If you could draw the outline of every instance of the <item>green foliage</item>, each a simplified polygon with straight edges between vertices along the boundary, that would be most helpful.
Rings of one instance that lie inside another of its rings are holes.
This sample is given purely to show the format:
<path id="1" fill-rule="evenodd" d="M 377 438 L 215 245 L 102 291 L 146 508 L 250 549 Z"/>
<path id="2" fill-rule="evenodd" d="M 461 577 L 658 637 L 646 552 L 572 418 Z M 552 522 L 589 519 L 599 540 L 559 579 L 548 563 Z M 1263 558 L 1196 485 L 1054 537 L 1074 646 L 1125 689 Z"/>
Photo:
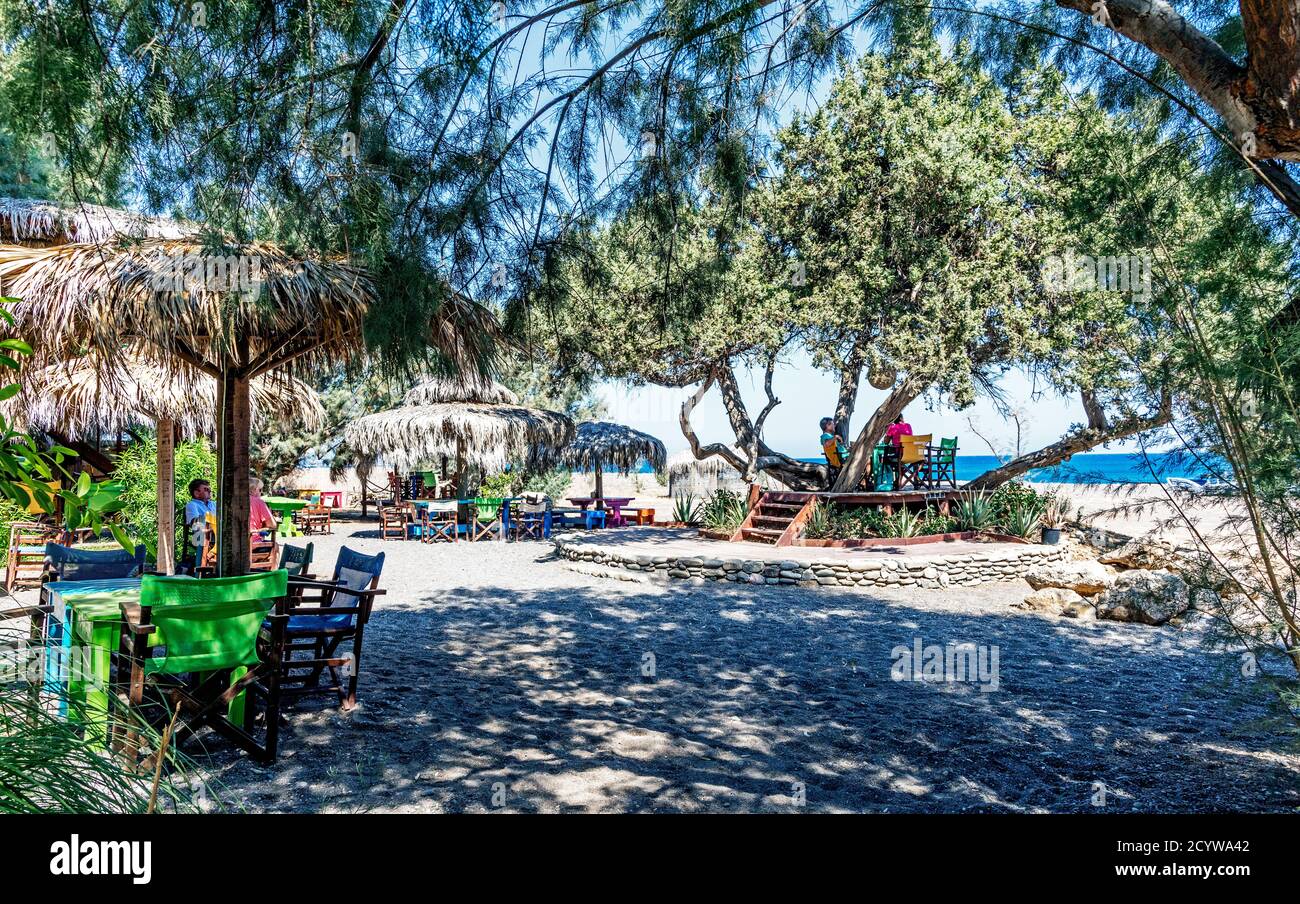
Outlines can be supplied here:
<path id="1" fill-rule="evenodd" d="M 989 494 L 985 492 L 963 492 L 954 505 L 954 517 L 959 530 L 964 531 L 982 531 L 992 529 L 996 524 L 997 518 L 994 506 Z"/>
<path id="2" fill-rule="evenodd" d="M 90 718 L 75 700 L 65 700 L 69 714 L 64 716 L 51 709 L 48 700 L 33 699 L 30 675 L 21 680 L 0 682 L 0 814 L 62 813 L 67 814 L 146 813 L 154 791 L 152 773 L 129 772 L 120 758 L 92 747 L 83 737 L 79 725 Z M 208 798 L 208 790 L 192 777 L 193 763 L 169 748 L 166 767 L 156 789 L 156 811 L 197 812 L 199 801 Z M 144 742 L 159 747 L 157 733 L 145 732 Z"/>
<path id="3" fill-rule="evenodd" d="M 115 480 L 121 484 L 122 519 L 135 541 L 146 546 L 151 557 L 156 556 L 158 528 L 157 515 L 157 435 L 149 434 L 140 442 L 128 445 L 116 459 Z M 178 511 L 189 501 L 188 486 L 190 480 L 198 478 L 216 481 L 216 455 L 207 440 L 201 438 L 176 444 L 174 454 L 175 504 Z M 183 541 L 183 518 L 176 517 L 175 549 L 181 550 Z"/>
<path id="4" fill-rule="evenodd" d="M 1028 540 L 1035 539 L 1041 530 L 1044 505 L 1042 498 L 1023 496 L 1012 502 L 1001 524 L 1006 534 Z"/>
<path id="5" fill-rule="evenodd" d="M 700 511 L 700 517 L 706 527 L 716 531 L 735 531 L 745 519 L 748 513 L 745 497 L 733 491 L 720 487 L 703 504 Z"/>
<path id="6" fill-rule="evenodd" d="M 992 511 L 994 523 L 1006 528 L 1014 512 L 1035 509 L 1041 511 L 1046 499 L 1046 494 L 1041 494 L 1028 484 L 1023 482 L 1013 481 L 999 487 L 987 496 Z"/>
<path id="7" fill-rule="evenodd" d="M 561 499 L 572 481 L 572 474 L 568 469 L 558 468 L 553 470 L 529 475 L 523 484 L 522 492 L 529 493 L 540 493 L 554 500 Z"/>
<path id="8" fill-rule="evenodd" d="M 818 499 L 813 502 L 809 515 L 804 526 L 804 537 L 811 539 L 829 539 L 834 536 L 836 511 L 834 504 Z"/>
<path id="9" fill-rule="evenodd" d="M 492 498 L 504 498 L 516 495 L 522 483 L 521 473 L 514 468 L 486 478 L 479 488 L 478 496 Z"/>
<path id="10" fill-rule="evenodd" d="M 909 538 L 923 535 L 924 518 L 904 506 L 890 515 L 885 516 L 882 527 L 881 536 L 895 538 Z"/>
<path id="11" fill-rule="evenodd" d="M 674 498 L 673 511 L 673 520 L 686 525 L 696 525 L 700 522 L 701 514 L 701 504 L 692 493 L 679 494 Z"/>

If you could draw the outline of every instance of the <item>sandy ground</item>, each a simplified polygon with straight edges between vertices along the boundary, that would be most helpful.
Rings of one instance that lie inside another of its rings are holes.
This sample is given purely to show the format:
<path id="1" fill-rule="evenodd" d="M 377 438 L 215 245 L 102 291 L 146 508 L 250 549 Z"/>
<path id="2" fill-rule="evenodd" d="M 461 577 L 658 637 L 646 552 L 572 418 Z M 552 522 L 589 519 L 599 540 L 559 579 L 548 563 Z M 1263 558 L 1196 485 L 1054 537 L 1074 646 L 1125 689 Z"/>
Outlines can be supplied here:
<path id="1" fill-rule="evenodd" d="M 1204 651 L 1195 632 L 1046 618 L 1007 608 L 1027 590 L 1019 583 L 960 590 L 895 592 L 703 585 L 631 585 L 570 572 L 543 543 L 422 544 L 375 539 L 374 523 L 340 523 L 333 537 L 315 538 L 317 560 L 327 567 L 341 543 L 388 553 L 382 584 L 388 590 L 367 631 L 359 709 L 344 715 L 325 697 L 302 700 L 286 715 L 278 764 L 261 768 L 215 739 L 205 760 L 226 804 L 256 811 L 898 811 L 1095 811 L 1103 798 L 1105 811 L 1291 810 L 1300 805 L 1300 757 L 1283 749 L 1286 737 L 1271 719 L 1278 714 L 1262 684 L 1237 677 L 1233 657 Z M 997 684 L 891 681 L 892 650 L 922 643 L 970 642 L 998 650 Z"/>

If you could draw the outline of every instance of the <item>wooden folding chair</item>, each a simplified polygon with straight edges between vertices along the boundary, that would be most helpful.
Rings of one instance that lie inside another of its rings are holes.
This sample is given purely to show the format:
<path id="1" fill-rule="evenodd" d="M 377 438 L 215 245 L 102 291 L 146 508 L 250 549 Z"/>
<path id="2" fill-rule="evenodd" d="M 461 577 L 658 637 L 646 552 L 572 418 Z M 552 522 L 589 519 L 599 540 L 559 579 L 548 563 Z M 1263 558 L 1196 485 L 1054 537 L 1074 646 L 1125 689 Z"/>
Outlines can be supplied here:
<path id="1" fill-rule="evenodd" d="M 282 548 L 278 567 L 287 571 L 288 575 L 292 577 L 311 577 L 310 568 L 314 551 L 314 543 L 308 542 L 305 547 L 301 547 L 286 545 Z"/>
<path id="2" fill-rule="evenodd" d="M 289 581 L 289 596 L 277 611 L 288 619 L 281 637 L 278 659 L 282 664 L 281 685 L 283 693 L 297 695 L 334 691 L 338 693 L 342 709 L 349 710 L 355 706 L 364 632 L 376 597 L 386 592 L 377 588 L 385 556 L 382 552 L 370 557 L 344 546 L 340 551 L 331 580 L 321 581 L 294 578 Z M 339 655 L 339 647 L 350 640 L 351 652 Z M 321 680 L 327 670 L 332 683 L 323 684 Z M 270 636 L 264 631 L 263 642 L 271 642 Z"/>
<path id="3" fill-rule="evenodd" d="M 456 510 L 432 510 L 428 505 L 421 508 L 420 539 L 422 543 L 432 543 L 440 541 L 458 542 L 459 525 Z"/>
<path id="4" fill-rule="evenodd" d="M 929 487 L 929 459 L 927 447 L 932 438 L 932 434 L 899 437 L 902 444 L 899 450 L 898 473 L 895 490 L 900 490 L 908 487 L 924 489 Z"/>
<path id="5" fill-rule="evenodd" d="M 955 474 L 955 462 L 958 445 L 958 437 L 941 439 L 939 447 L 930 449 L 931 460 L 930 465 L 932 485 L 938 486 L 945 483 L 954 489 L 957 485 Z"/>
<path id="6" fill-rule="evenodd" d="M 476 499 L 472 507 L 472 521 L 469 526 L 469 539 L 473 542 L 489 539 L 496 540 L 503 528 L 502 508 L 505 503 L 501 500 Z"/>
<path id="7" fill-rule="evenodd" d="M 114 736 L 121 738 L 120 748 L 133 766 L 138 762 L 140 718 L 161 726 L 176 712 L 177 724 L 172 736 L 178 745 L 206 725 L 265 764 L 276 761 L 280 699 L 280 654 L 287 617 L 274 610 L 287 592 L 287 574 L 279 569 L 268 573 L 201 580 L 145 575 L 139 604 L 122 604 L 124 629 L 121 654 L 127 667 L 118 667 L 113 698 L 129 702 L 129 710 L 119 712 Z M 254 710 L 248 698 L 260 695 L 265 707 L 265 736 L 260 742 L 253 736 Z M 258 653 L 258 637 L 264 626 L 269 635 L 265 658 Z M 163 646 L 151 646 L 151 636 L 157 634 Z"/>
<path id="8" fill-rule="evenodd" d="M 36 522 L 13 522 L 10 527 L 5 584 L 6 592 L 12 593 L 15 586 L 35 586 L 42 583 L 45 566 L 45 548 L 47 543 L 57 540 L 59 532 L 50 526 Z"/>
<path id="9" fill-rule="evenodd" d="M 380 504 L 381 539 L 395 539 L 404 540 L 408 538 L 409 527 L 412 521 L 410 510 L 403 504 L 399 502 L 393 505 Z"/>

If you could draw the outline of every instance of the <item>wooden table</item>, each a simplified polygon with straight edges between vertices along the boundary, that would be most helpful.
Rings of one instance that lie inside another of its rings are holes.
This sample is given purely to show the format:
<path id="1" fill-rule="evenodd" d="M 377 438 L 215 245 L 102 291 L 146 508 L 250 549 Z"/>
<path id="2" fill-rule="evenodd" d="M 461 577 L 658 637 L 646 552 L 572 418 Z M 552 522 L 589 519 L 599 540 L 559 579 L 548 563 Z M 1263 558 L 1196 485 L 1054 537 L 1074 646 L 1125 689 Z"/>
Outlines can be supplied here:
<path id="1" fill-rule="evenodd" d="M 277 532 L 280 537 L 298 537 L 303 535 L 292 519 L 293 513 L 302 509 L 310 502 L 306 499 L 296 499 L 287 497 L 271 496 L 262 498 L 270 510 L 277 514 L 279 523 Z"/>
<path id="2" fill-rule="evenodd" d="M 625 522 L 621 511 L 623 507 L 628 505 L 633 501 L 633 497 L 569 497 L 568 501 L 578 506 L 585 511 L 590 505 L 595 504 L 600 508 L 607 508 L 609 512 L 608 522 L 609 526 L 622 526 Z"/>

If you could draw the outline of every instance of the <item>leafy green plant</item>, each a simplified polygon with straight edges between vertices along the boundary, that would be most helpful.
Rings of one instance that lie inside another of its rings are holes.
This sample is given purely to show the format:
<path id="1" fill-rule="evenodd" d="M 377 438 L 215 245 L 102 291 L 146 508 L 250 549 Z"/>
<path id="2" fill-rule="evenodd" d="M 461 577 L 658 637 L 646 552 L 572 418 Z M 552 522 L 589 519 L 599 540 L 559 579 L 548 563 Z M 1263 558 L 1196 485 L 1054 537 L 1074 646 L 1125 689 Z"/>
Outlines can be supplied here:
<path id="1" fill-rule="evenodd" d="M 836 508 L 833 503 L 827 503 L 818 498 L 813 503 L 803 529 L 803 536 L 808 539 L 828 539 L 834 537 L 834 528 L 836 521 Z"/>
<path id="2" fill-rule="evenodd" d="M 692 493 L 679 494 L 674 498 L 673 515 L 673 520 L 687 525 L 698 525 L 701 515 L 701 505 Z"/>
<path id="3" fill-rule="evenodd" d="M 141 441 L 130 445 L 117 456 L 114 476 L 121 489 L 121 516 L 127 530 L 139 544 L 145 545 L 151 558 L 156 555 L 157 535 L 157 436 L 150 434 Z M 175 445 L 174 471 L 175 507 L 180 510 L 189 500 L 188 485 L 192 479 L 215 480 L 216 456 L 208 440 L 200 438 Z M 183 526 L 179 517 L 176 522 L 176 549 L 181 550 Z"/>
<path id="4" fill-rule="evenodd" d="M 514 468 L 484 479 L 479 489 L 479 495 L 483 497 L 498 498 L 513 496 L 516 492 L 520 483 L 519 474 Z"/>
<path id="5" fill-rule="evenodd" d="M 992 529 L 998 523 L 991 495 L 984 492 L 965 492 L 959 497 L 954 507 L 954 515 L 958 528 L 963 531 L 983 531 Z"/>
<path id="6" fill-rule="evenodd" d="M 905 508 L 902 508 L 883 519 L 881 535 L 885 537 L 898 538 L 908 538 L 922 535 L 924 522 L 922 517 Z"/>
<path id="7" fill-rule="evenodd" d="M 1048 496 L 1045 501 L 1041 517 L 1042 525 L 1046 528 L 1059 530 L 1064 528 L 1072 510 L 1072 503 L 1069 498 L 1054 494 Z"/>
<path id="8" fill-rule="evenodd" d="M 1007 534 L 1024 539 L 1031 539 L 1040 529 L 1044 506 L 1042 502 L 1037 499 L 1021 498 L 1012 508 L 1001 524 Z"/>
<path id="9" fill-rule="evenodd" d="M 956 520 L 950 516 L 943 514 L 933 507 L 927 507 L 919 516 L 920 522 L 918 536 L 924 536 L 945 534 L 954 530 L 957 526 Z"/>
<path id="10" fill-rule="evenodd" d="M 748 514 L 746 499 L 735 492 L 721 487 L 704 503 L 701 509 L 700 516 L 706 526 L 714 531 L 733 531 L 739 527 Z"/>
<path id="11" fill-rule="evenodd" d="M 1027 504 L 1037 504 L 1041 506 L 1044 495 L 1039 493 L 1026 483 L 1020 482 L 1010 482 L 999 487 L 989 495 L 989 501 L 992 508 L 995 523 L 1005 528 L 1013 511 Z"/>
<path id="12" fill-rule="evenodd" d="M 558 468 L 553 470 L 531 474 L 524 482 L 521 492 L 530 493 L 541 493 L 553 499 L 559 499 L 565 494 L 572 480 L 572 473 L 565 469 Z"/>

